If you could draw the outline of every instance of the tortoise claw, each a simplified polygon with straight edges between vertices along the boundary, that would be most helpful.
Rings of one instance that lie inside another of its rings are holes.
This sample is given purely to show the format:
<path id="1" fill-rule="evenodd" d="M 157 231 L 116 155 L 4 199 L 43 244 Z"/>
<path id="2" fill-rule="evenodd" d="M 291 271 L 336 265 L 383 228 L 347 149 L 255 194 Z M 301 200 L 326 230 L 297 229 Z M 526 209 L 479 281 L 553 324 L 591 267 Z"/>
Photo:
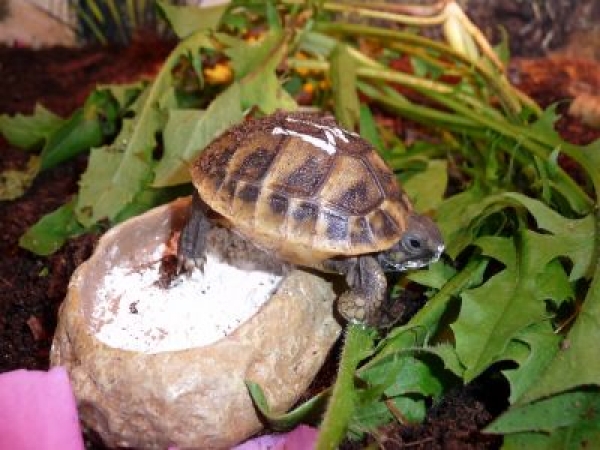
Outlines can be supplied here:
<path id="1" fill-rule="evenodd" d="M 189 276 L 196 268 L 203 272 L 204 270 L 204 266 L 206 261 L 206 257 L 202 256 L 202 257 L 191 258 L 180 255 L 178 258 L 177 271 L 177 275 L 180 275 L 181 273 L 185 273 Z"/>

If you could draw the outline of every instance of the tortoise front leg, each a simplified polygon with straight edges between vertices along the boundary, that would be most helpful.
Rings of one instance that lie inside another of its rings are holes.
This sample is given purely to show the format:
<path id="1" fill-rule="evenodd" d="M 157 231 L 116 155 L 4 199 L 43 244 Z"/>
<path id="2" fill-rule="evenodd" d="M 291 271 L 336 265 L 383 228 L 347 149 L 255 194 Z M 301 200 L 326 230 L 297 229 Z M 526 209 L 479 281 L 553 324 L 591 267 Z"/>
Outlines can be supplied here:
<path id="1" fill-rule="evenodd" d="M 192 202 L 190 208 L 190 216 L 180 235 L 178 247 L 178 273 L 183 269 L 187 272 L 191 272 L 195 268 L 202 268 L 206 258 L 206 247 L 207 235 L 211 226 L 207 215 L 208 211 L 208 207 L 205 203 L 195 191 L 192 196 Z"/>
<path id="2" fill-rule="evenodd" d="M 387 283 L 384 272 L 376 259 L 371 256 L 366 255 L 342 260 L 329 260 L 324 263 L 326 268 L 345 275 L 349 290 L 343 293 L 338 300 L 338 309 L 341 315 L 351 322 L 362 323 L 373 326 L 381 325 L 382 314 L 381 310 L 387 290 Z"/>

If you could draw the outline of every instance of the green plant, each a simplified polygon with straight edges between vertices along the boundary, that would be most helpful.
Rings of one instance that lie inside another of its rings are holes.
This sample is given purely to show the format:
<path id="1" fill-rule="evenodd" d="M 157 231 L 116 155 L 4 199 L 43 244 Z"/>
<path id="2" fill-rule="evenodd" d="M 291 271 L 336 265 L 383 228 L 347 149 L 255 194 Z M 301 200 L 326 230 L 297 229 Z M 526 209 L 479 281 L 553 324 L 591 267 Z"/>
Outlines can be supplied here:
<path id="1" fill-rule="evenodd" d="M 357 438 L 389 422 L 417 422 L 424 418 L 428 398 L 438 399 L 453 385 L 470 382 L 489 370 L 505 377 L 510 382 L 510 409 L 488 427 L 487 432 L 505 434 L 505 448 L 570 447 L 596 439 L 600 433 L 595 413 L 599 399 L 600 369 L 592 344 L 600 338 L 600 289 L 598 193 L 600 189 L 600 143 L 583 147 L 564 142 L 553 128 L 558 117 L 555 106 L 544 110 L 507 82 L 502 45 L 493 51 L 454 2 L 441 2 L 430 9 L 341 2 L 245 1 L 206 13 L 157 3 L 182 40 L 151 84 L 99 89 L 76 115 L 64 122 L 41 109 L 31 118 L 0 117 L 0 130 L 13 144 L 30 147 L 45 141 L 41 155 L 31 159 L 42 170 L 94 145 L 78 197 L 28 230 L 21 243 L 28 249 L 46 254 L 58 248 L 68 237 L 98 227 L 106 218 L 111 225 L 186 191 L 188 179 L 186 165 L 217 135 L 249 114 L 267 114 L 279 108 L 295 109 L 297 98 L 315 109 L 331 109 L 344 126 L 357 129 L 378 148 L 398 176 L 419 210 L 434 215 L 447 243 L 446 258 L 424 270 L 408 273 L 400 283 L 419 285 L 429 301 L 409 322 L 381 334 L 354 326 L 349 327 L 337 382 L 329 392 L 329 406 L 323 420 L 319 448 L 334 448 L 342 438 Z M 322 396 L 284 417 L 270 412 L 258 386 L 249 386 L 261 411 L 279 428 L 296 422 L 323 405 Z M 407 145 L 377 118 L 383 115 L 401 117 L 419 125 L 427 135 Z M 71 127 L 85 135 L 72 152 L 50 145 Z M 425 26 L 442 26 L 446 42 L 425 38 L 418 31 Z M 578 183 L 559 165 L 559 157 L 573 161 L 583 182 Z M 369 17 L 404 25 L 398 30 L 368 24 Z M 215 67 L 229 67 L 233 78 L 210 78 Z M 93 122 L 83 133 L 82 117 Z M 34 140 L 26 129 L 39 130 Z"/>

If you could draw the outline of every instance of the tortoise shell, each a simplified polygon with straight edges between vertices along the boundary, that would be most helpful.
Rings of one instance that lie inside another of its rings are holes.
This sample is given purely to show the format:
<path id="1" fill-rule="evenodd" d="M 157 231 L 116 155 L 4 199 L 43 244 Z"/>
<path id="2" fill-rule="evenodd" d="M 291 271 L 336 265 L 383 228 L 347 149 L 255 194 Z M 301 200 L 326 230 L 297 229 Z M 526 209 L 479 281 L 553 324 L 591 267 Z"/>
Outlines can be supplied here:
<path id="1" fill-rule="evenodd" d="M 305 113 L 280 113 L 248 121 L 232 128 L 218 138 L 203 151 L 191 168 L 192 180 L 201 198 L 211 208 L 228 221 L 233 228 L 262 248 L 270 250 L 291 261 L 300 264 L 311 264 L 337 256 L 350 256 L 387 250 L 398 241 L 406 229 L 412 206 L 406 195 L 400 188 L 393 173 L 371 145 L 357 134 L 341 129 L 332 117 Z"/>

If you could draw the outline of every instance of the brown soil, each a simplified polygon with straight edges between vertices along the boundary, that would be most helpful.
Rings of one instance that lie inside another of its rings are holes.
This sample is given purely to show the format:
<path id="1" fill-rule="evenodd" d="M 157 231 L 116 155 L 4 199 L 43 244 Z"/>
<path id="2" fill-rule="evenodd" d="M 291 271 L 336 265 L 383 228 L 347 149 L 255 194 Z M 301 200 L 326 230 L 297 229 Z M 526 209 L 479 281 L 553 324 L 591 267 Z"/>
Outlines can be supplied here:
<path id="1" fill-rule="evenodd" d="M 64 297 L 69 279 L 74 269 L 91 254 L 98 236 L 86 235 L 73 240 L 50 258 L 37 257 L 18 247 L 19 236 L 42 216 L 62 204 L 77 191 L 77 180 L 87 162 L 84 157 L 43 173 L 25 196 L 15 201 L 0 203 L 0 372 L 18 369 L 46 369 L 49 363 L 48 354 L 56 322 L 57 308 Z M 152 74 L 171 49 L 171 44 L 144 37 L 126 49 L 113 47 L 73 49 L 51 49 L 40 51 L 0 48 L 0 77 L 4 94 L 0 95 L 0 113 L 30 113 L 38 101 L 59 114 L 67 115 L 82 103 L 95 84 L 134 81 L 144 74 Z M 392 427 L 383 430 L 377 440 L 387 448 L 459 449 L 479 449 L 498 448 L 501 440 L 481 434 L 479 430 L 507 406 L 508 388 L 503 381 L 493 377 L 483 376 L 470 385 L 452 392 L 431 407 L 425 423 L 419 426 Z M 574 75 L 591 75 L 600 73 L 597 67 L 574 61 L 539 60 L 516 63 L 514 71 L 521 86 L 543 104 L 573 96 Z M 559 123 L 560 130 L 569 140 L 579 143 L 588 142 L 600 136 L 599 132 L 587 128 L 571 117 L 565 116 Z M 22 153 L 0 140 L 0 170 L 21 166 L 26 159 Z M 338 355 L 332 351 L 332 356 L 314 386 L 325 386 L 333 379 Z M 103 449 L 103 445 L 88 440 L 87 449 Z M 556 77 L 542 76 L 546 72 Z M 345 448 L 354 448 L 349 442 Z"/>

